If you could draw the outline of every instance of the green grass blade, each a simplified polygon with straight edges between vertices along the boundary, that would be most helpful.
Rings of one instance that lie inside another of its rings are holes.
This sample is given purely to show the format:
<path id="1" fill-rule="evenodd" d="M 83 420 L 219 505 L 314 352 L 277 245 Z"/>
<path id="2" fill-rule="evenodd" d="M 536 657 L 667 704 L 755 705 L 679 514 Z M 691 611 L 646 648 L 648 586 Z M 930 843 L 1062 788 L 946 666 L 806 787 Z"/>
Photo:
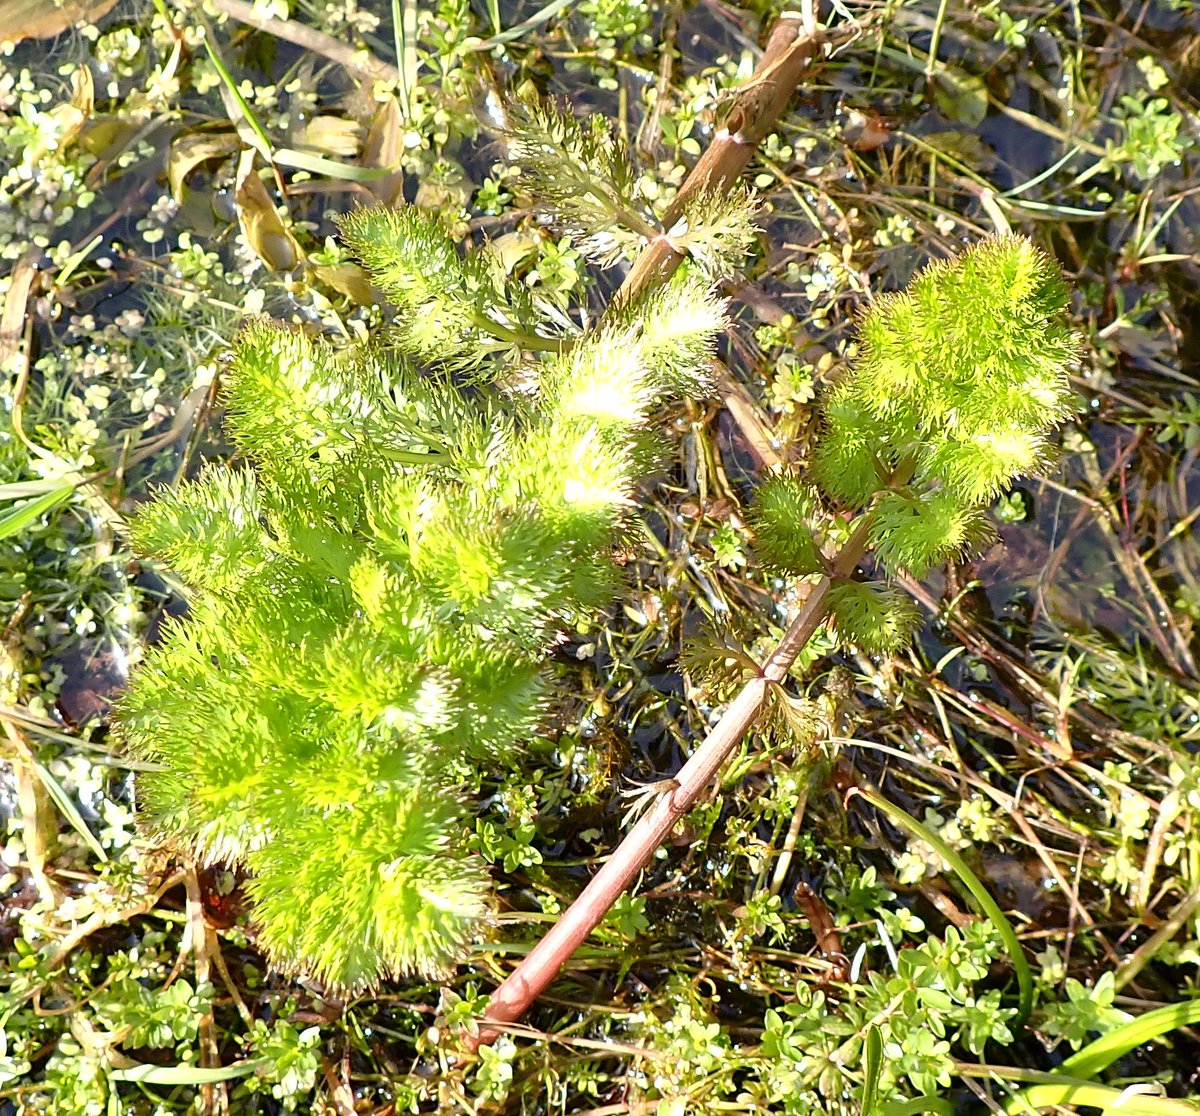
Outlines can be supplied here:
<path id="1" fill-rule="evenodd" d="M 570 6 L 573 0 L 550 0 L 552 1 L 520 23 L 502 31 L 497 27 L 495 33 L 487 39 L 468 43 L 463 49 L 474 52 L 489 51 L 501 44 L 515 40 Z"/>
<path id="2" fill-rule="evenodd" d="M 57 478 L 41 478 L 36 480 L 15 482 L 0 484 L 0 502 L 4 502 L 32 497 L 39 497 L 52 490 L 57 490 L 64 482 Z"/>
<path id="3" fill-rule="evenodd" d="M 71 826 L 81 837 L 100 861 L 107 861 L 109 858 L 83 818 L 72 799 L 45 766 L 35 760 L 34 765 L 36 773 L 59 810 Z"/>
<path id="4" fill-rule="evenodd" d="M 268 163 L 290 167 L 346 181 L 367 182 L 383 178 L 394 172 L 387 168 L 363 167 L 288 148 L 273 150 L 268 134 L 239 90 L 237 84 L 206 35 L 204 44 L 210 58 L 228 92 L 236 104 L 251 135 L 242 134 Z"/>
<path id="5" fill-rule="evenodd" d="M 400 77 L 399 84 L 399 94 L 405 120 L 410 121 L 412 117 L 412 95 L 417 86 L 419 65 L 419 58 L 417 50 L 417 12 L 414 0 L 392 0 L 391 8 L 392 12 L 396 62 Z"/>
<path id="6" fill-rule="evenodd" d="M 924 1095 L 914 1098 L 885 1102 L 880 1109 L 881 1116 L 916 1116 L 920 1113 L 934 1113 L 938 1116 L 955 1116 L 956 1110 L 955 1105 L 950 1100 L 932 1095 Z"/>
<path id="7" fill-rule="evenodd" d="M 108 1075 L 110 1080 L 124 1082 L 136 1082 L 158 1085 L 197 1085 L 220 1082 L 250 1075 L 266 1064 L 265 1059 L 255 1059 L 223 1067 L 211 1068 L 185 1065 L 167 1066 L 140 1064 L 110 1071 Z"/>
<path id="8" fill-rule="evenodd" d="M 1152 1010 L 1132 1020 L 1081 1049 L 1062 1063 L 1057 1072 L 1081 1079 L 1091 1078 L 1126 1053 L 1171 1030 L 1200 1022 L 1200 999 L 1194 999 Z"/>
<path id="9" fill-rule="evenodd" d="M 1032 1008 L 1033 984 L 1028 962 L 1012 925 L 991 895 L 960 855 L 927 827 L 907 813 L 877 794 L 860 788 L 854 792 L 866 799 L 902 829 L 930 845 L 939 856 L 947 862 L 999 933 L 1009 951 L 1017 978 L 1019 990 L 1018 1017 L 1021 1024 L 1027 1020 Z"/>
<path id="10" fill-rule="evenodd" d="M 1099 219 L 1107 215 L 1107 210 L 1089 210 L 1063 205 L 1039 202 L 1031 200 L 1007 199 L 1003 200 L 1011 207 L 1059 216 Z"/>
<path id="11" fill-rule="evenodd" d="M 45 513 L 68 500 L 75 490 L 75 486 L 70 484 L 62 484 L 40 496 L 29 499 L 11 508 L 0 517 L 0 539 L 7 538 L 21 532 Z"/>
<path id="12" fill-rule="evenodd" d="M 232 76 L 211 41 L 211 30 L 207 28 L 203 43 L 209 58 L 234 102 L 243 116 L 244 121 L 253 137 L 251 144 L 268 163 L 273 161 L 270 139 L 248 103 L 239 91 L 237 83 Z"/>
<path id="13" fill-rule="evenodd" d="M 1011 199 L 1016 197 L 1054 175 L 1057 171 L 1078 154 L 1082 149 L 1076 145 L 1071 148 L 1068 152 L 1052 165 L 1036 176 L 1003 193 L 996 196 L 1006 199 Z"/>
<path id="14" fill-rule="evenodd" d="M 286 166 L 328 176 L 332 178 L 358 182 L 365 182 L 382 179 L 393 173 L 394 168 L 365 167 L 346 163 L 317 155 L 288 148 L 283 148 L 272 152 L 271 159 L 277 165 Z"/>
<path id="15" fill-rule="evenodd" d="M 1198 1116 L 1200 1106 L 1173 1098 L 1138 1092 L 1136 1085 L 1125 1090 L 1072 1079 L 1058 1084 L 1035 1084 L 1014 1095 L 1005 1105 L 1006 1112 L 1014 1114 L 1066 1105 L 1098 1108 L 1103 1112 L 1112 1111 L 1118 1116 Z"/>
<path id="16" fill-rule="evenodd" d="M 864 1080 L 861 1111 L 862 1116 L 877 1116 L 879 1109 L 878 1085 L 882 1068 L 882 1038 L 878 1026 L 870 1025 L 866 1031 L 864 1047 Z"/>

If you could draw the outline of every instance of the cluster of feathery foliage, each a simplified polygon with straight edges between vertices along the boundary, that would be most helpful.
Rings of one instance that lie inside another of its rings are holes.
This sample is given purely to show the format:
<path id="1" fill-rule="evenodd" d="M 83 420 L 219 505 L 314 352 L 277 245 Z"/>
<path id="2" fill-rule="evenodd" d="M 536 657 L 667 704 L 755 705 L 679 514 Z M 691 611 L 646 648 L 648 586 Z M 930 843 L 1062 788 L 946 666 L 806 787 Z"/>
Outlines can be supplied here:
<path id="1" fill-rule="evenodd" d="M 357 211 L 343 221 L 342 235 L 397 314 L 385 339 L 341 349 L 262 321 L 243 328 L 223 382 L 228 426 L 242 464 L 215 467 L 146 505 L 130 527 L 135 546 L 170 563 L 194 590 L 189 611 L 146 656 L 117 717 L 126 742 L 148 768 L 137 780 L 141 817 L 151 832 L 190 855 L 244 867 L 261 942 L 275 963 L 350 990 L 391 975 L 438 972 L 458 958 L 487 923 L 492 905 L 487 868 L 466 850 L 472 815 L 463 788 L 519 759 L 544 716 L 547 654 L 563 625 L 607 603 L 618 589 L 609 553 L 634 513 L 634 484 L 657 456 L 647 417 L 663 398 L 699 392 L 725 309 L 711 285 L 746 252 L 753 208 L 743 196 L 698 202 L 676 233 L 695 259 L 669 283 L 586 327 L 587 314 L 541 305 L 485 245 L 462 252 L 440 222 L 413 208 Z M 784 475 L 765 483 L 757 500 L 758 551 L 766 562 L 806 575 L 830 568 L 812 529 L 828 499 L 870 515 L 870 541 L 884 570 L 919 574 L 985 535 L 984 504 L 1015 476 L 1042 464 L 1049 429 L 1071 409 L 1064 369 L 1075 348 L 1062 314 L 1067 293 L 1053 264 L 1024 240 L 1004 237 L 923 272 L 906 292 L 878 300 L 862 319 L 858 359 L 825 402 L 826 427 L 810 471 L 815 483 Z M 512 156 L 522 162 L 529 189 L 600 264 L 630 253 L 653 220 L 627 156 L 606 128 L 527 103 L 515 111 Z M 904 645 L 916 618 L 889 583 L 839 578 L 829 600 L 842 637 L 883 652 Z"/>

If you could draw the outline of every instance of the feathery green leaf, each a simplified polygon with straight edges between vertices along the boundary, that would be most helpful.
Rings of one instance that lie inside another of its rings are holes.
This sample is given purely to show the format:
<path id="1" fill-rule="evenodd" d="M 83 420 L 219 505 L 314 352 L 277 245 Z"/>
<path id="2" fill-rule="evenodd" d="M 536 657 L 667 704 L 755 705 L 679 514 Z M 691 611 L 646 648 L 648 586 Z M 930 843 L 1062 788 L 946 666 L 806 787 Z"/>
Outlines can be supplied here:
<path id="1" fill-rule="evenodd" d="M 797 574 L 811 574 L 819 571 L 824 564 L 812 530 L 818 516 L 819 500 L 814 490 L 796 477 L 784 474 L 771 477 L 758 490 L 751 522 L 756 534 L 756 550 L 766 564 Z"/>
<path id="2" fill-rule="evenodd" d="M 829 594 L 829 605 L 838 637 L 844 643 L 857 645 L 870 652 L 881 654 L 895 653 L 907 646 L 919 622 L 919 615 L 914 605 L 895 586 L 878 582 L 843 581 L 832 587 Z"/>

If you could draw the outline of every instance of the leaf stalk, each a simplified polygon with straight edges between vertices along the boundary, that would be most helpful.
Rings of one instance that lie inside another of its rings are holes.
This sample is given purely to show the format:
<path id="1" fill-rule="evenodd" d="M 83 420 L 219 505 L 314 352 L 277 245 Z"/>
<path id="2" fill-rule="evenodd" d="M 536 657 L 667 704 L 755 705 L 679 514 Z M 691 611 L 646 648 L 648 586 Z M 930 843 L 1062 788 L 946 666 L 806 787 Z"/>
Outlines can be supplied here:
<path id="1" fill-rule="evenodd" d="M 493 1042 L 502 1031 L 493 1024 L 513 1022 L 521 1016 L 558 973 L 567 960 L 601 922 L 615 901 L 631 886 L 674 827 L 704 793 L 755 720 L 770 684 L 782 681 L 803 648 L 828 616 L 828 594 L 836 580 L 850 576 L 867 549 L 871 516 L 865 514 L 831 566 L 831 576 L 821 577 L 756 677 L 749 680 L 729 704 L 721 718 L 675 777 L 678 786 L 662 794 L 617 848 L 559 920 L 491 996 L 477 1035 L 468 1044 L 473 1048 Z"/>

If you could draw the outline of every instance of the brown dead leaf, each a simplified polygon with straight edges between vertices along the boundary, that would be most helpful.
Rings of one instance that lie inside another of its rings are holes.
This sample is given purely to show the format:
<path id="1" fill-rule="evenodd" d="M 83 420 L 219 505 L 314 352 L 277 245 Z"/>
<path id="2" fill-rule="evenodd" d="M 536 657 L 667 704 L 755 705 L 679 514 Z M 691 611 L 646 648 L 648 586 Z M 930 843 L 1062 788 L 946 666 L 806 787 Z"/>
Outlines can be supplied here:
<path id="1" fill-rule="evenodd" d="M 362 128 L 355 120 L 331 115 L 319 115 L 305 123 L 296 141 L 296 147 L 320 155 L 350 159 L 358 154 L 362 140 Z"/>
<path id="2" fill-rule="evenodd" d="M 384 204 L 393 204 L 399 199 L 403 186 L 403 173 L 400 168 L 403 151 L 404 117 L 397 98 L 393 96 L 380 104 L 368 129 L 361 160 L 363 166 L 394 170 L 390 175 L 367 183 L 369 190 Z"/>
<path id="3" fill-rule="evenodd" d="M 504 234 L 488 242 L 488 248 L 506 274 L 511 275 L 518 266 L 536 252 L 541 241 L 541 237 L 536 230 L 523 226 L 520 229 Z"/>
<path id="4" fill-rule="evenodd" d="M 65 117 L 65 127 L 59 138 L 59 143 L 64 146 L 75 138 L 85 123 L 90 120 L 94 112 L 94 83 L 90 67 L 80 64 L 72 74 L 72 96 L 67 104 L 56 107 L 52 112 Z"/>
<path id="5" fill-rule="evenodd" d="M 784 463 L 777 438 L 762 408 L 747 389 L 738 381 L 721 362 L 712 359 L 710 366 L 718 393 L 740 432 L 746 440 L 748 449 L 762 470 L 769 472 L 778 470 Z"/>
<path id="6" fill-rule="evenodd" d="M 239 221 L 243 233 L 252 249 L 272 271 L 290 271 L 304 257 L 300 247 L 280 217 L 255 169 L 256 152 L 246 149 L 240 157 L 235 196 Z"/>
<path id="7" fill-rule="evenodd" d="M 183 187 L 188 174 L 203 163 L 226 159 L 240 148 L 240 142 L 236 134 L 232 132 L 211 134 L 192 134 L 177 137 L 171 145 L 167 162 L 167 172 L 171 195 L 177 201 L 183 201 Z"/>
<path id="8" fill-rule="evenodd" d="M 875 112 L 853 109 L 847 114 L 842 132 L 844 140 L 853 150 L 863 152 L 872 150 L 888 142 L 891 134 L 891 126 Z"/>
<path id="9" fill-rule="evenodd" d="M 107 165 L 121 153 L 141 130 L 141 126 L 112 115 L 100 115 L 92 120 L 85 129 L 79 140 L 80 146 L 97 157 L 100 164 Z"/>
<path id="10" fill-rule="evenodd" d="M 9 363 L 16 354 L 21 351 L 28 299 L 37 273 L 35 262 L 39 254 L 38 249 L 30 249 L 13 267 L 9 286 L 0 315 L 0 370 L 10 374 L 21 368 L 10 368 Z"/>
<path id="11" fill-rule="evenodd" d="M 95 23 L 115 6 L 117 0 L 0 0 L 0 43 L 18 43 L 27 38 L 40 39 L 51 38 L 82 22 Z"/>
<path id="12" fill-rule="evenodd" d="M 371 285 L 365 271 L 356 264 L 342 264 L 334 266 L 318 266 L 313 268 L 313 273 L 322 283 L 344 295 L 357 305 L 362 306 L 375 304 L 378 300 L 378 296 Z"/>

